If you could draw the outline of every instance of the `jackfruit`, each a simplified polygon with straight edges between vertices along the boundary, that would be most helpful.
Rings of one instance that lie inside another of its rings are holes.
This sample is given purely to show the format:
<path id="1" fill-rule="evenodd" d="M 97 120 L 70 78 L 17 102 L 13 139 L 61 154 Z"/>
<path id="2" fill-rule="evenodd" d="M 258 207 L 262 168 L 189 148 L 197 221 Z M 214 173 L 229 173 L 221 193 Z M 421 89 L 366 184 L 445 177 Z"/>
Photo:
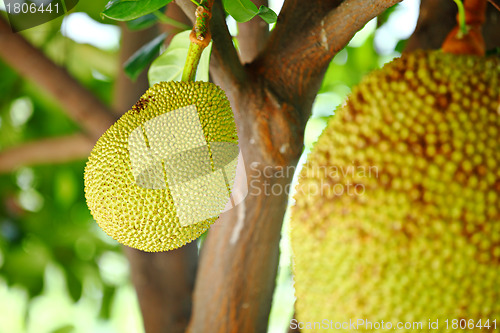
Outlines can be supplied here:
<path id="1" fill-rule="evenodd" d="M 290 225 L 296 305 L 296 325 L 307 331 L 382 331 L 381 321 L 390 332 L 413 332 L 430 331 L 429 322 L 438 322 L 440 332 L 458 332 L 466 325 L 469 332 L 492 332 L 500 329 L 500 119 L 500 59 L 446 54 L 439 51 L 418 51 L 405 54 L 366 76 L 332 118 L 314 146 L 299 176 Z"/>
<path id="2" fill-rule="evenodd" d="M 148 89 L 135 105 L 104 133 L 93 148 L 85 169 L 85 196 L 91 213 L 101 228 L 109 235 L 122 244 L 149 252 L 164 251 L 177 248 L 197 238 L 209 228 L 227 204 L 233 185 L 239 150 L 235 123 L 230 105 L 223 91 L 214 84 L 205 82 L 161 82 Z"/>

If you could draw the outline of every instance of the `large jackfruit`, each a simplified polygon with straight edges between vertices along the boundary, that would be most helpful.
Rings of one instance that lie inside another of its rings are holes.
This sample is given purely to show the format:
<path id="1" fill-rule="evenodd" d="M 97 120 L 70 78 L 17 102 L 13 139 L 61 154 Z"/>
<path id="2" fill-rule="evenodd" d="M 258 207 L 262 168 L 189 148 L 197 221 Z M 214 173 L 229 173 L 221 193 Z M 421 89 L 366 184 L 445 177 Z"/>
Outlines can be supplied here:
<path id="1" fill-rule="evenodd" d="M 436 51 L 419 51 L 404 55 L 365 77 L 330 121 L 310 154 L 300 175 L 291 220 L 291 239 L 294 258 L 294 282 L 297 299 L 296 306 L 297 320 L 306 331 L 381 331 L 380 322 L 391 322 L 390 332 L 455 332 L 461 329 L 453 320 L 470 319 L 482 326 L 467 330 L 479 332 L 499 332 L 500 326 L 500 59 L 450 55 Z M 422 322 L 422 326 L 397 327 L 398 322 Z M 439 330 L 429 330 L 429 319 L 433 322 L 439 319 Z M 362 325 L 364 319 L 367 325 L 349 326 L 353 321 Z"/>
<path id="2" fill-rule="evenodd" d="M 223 91 L 214 84 L 203 82 L 161 82 L 148 89 L 136 104 L 102 135 L 96 144 L 89 158 L 85 171 L 85 194 L 90 211 L 101 228 L 109 235 L 122 244 L 146 251 L 163 251 L 177 248 L 195 239 L 208 229 L 225 207 L 233 185 L 238 155 L 236 127 L 230 105 Z"/>

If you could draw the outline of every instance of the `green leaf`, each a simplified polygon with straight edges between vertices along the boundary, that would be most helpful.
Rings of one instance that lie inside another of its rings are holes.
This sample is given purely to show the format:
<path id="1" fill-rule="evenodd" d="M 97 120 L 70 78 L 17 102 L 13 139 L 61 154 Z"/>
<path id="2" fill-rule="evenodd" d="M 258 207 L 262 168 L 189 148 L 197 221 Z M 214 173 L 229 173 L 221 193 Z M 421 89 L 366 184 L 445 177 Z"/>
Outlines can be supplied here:
<path id="1" fill-rule="evenodd" d="M 270 24 L 275 23 L 277 20 L 277 15 L 274 11 L 269 8 L 265 6 L 261 6 L 257 14 L 258 15 L 267 23 Z"/>
<path id="2" fill-rule="evenodd" d="M 101 15 L 115 20 L 122 21 L 127 21 L 132 20 L 150 13 L 155 11 L 166 5 L 173 0 L 111 0 L 106 6 L 105 10 L 104 10 Z"/>
<path id="3" fill-rule="evenodd" d="M 135 80 L 148 64 L 158 55 L 160 48 L 166 37 L 166 33 L 163 33 L 152 40 L 143 46 L 132 55 L 124 64 L 124 70 L 127 75 L 133 80 Z"/>
<path id="4" fill-rule="evenodd" d="M 66 324 L 52 331 L 52 333 L 69 333 L 74 332 L 75 328 L 74 326 L 70 324 Z"/>
<path id="5" fill-rule="evenodd" d="M 180 81 L 181 79 L 188 52 L 189 44 L 190 44 L 189 35 L 191 31 L 188 30 L 175 35 L 168 47 L 152 64 L 149 70 L 148 74 L 150 86 L 161 81 Z M 208 81 L 209 62 L 211 49 L 211 42 L 203 52 L 198 66 L 196 78 L 197 81 Z"/>
<path id="6" fill-rule="evenodd" d="M 133 20 L 129 21 L 126 22 L 127 27 L 131 30 L 141 30 L 149 27 L 155 24 L 158 20 L 157 16 L 153 13 L 151 13 L 137 18 Z"/>
<path id="7" fill-rule="evenodd" d="M 262 6 L 258 9 L 256 5 L 252 1 L 248 0 L 223 0 L 223 4 L 226 11 L 238 22 L 246 22 L 258 15 L 265 21 L 269 24 L 276 22 L 277 17 L 276 13 L 266 6 Z"/>

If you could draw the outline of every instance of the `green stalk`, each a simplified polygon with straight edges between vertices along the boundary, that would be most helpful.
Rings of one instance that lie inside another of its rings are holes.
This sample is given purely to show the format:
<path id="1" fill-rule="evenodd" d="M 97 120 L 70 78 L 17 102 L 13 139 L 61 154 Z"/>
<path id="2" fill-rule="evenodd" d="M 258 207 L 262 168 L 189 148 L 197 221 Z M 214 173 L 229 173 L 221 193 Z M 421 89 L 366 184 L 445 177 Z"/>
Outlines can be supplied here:
<path id="1" fill-rule="evenodd" d="M 458 8 L 459 21 L 460 33 L 461 34 L 457 36 L 459 37 L 463 36 L 467 34 L 467 29 L 466 22 L 465 11 L 463 3 L 461 0 L 453 0 L 456 4 Z"/>
<path id="2" fill-rule="evenodd" d="M 190 35 L 190 43 L 181 81 L 194 81 L 196 76 L 197 69 L 203 50 L 209 43 L 211 38 L 209 30 L 209 22 L 211 15 L 211 2 L 203 1 L 201 6 L 197 7 L 196 12 L 196 18 L 195 25 Z"/>
<path id="3" fill-rule="evenodd" d="M 186 62 L 184 67 L 181 81 L 195 81 L 196 74 L 199 63 L 204 47 L 201 46 L 195 43 L 191 42 L 188 51 Z"/>

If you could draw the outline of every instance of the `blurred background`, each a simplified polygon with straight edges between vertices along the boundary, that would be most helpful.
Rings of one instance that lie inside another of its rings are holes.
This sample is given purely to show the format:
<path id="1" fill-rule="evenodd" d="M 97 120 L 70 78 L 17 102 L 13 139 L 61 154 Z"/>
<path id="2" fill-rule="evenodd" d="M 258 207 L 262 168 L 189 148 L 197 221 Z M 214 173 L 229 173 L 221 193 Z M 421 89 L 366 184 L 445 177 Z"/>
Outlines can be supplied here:
<path id="1" fill-rule="evenodd" d="M 113 333 L 144 332 L 137 296 L 130 279 L 130 267 L 121 245 L 106 235 L 97 225 L 88 211 L 84 197 L 83 180 L 84 158 L 58 163 L 40 162 L 35 165 L 15 165 L 5 158 L 5 152 L 12 152 L 17 146 L 43 139 L 70 136 L 79 131 L 79 126 L 72 121 L 56 100 L 5 64 L 0 60 L 0 333 L 65 333 L 74 332 Z M 20 32 L 25 38 L 73 76 L 107 105 L 116 104 L 114 90 L 122 71 L 120 57 L 121 43 L 124 27 L 113 21 L 100 19 L 100 13 L 108 1 L 81 1 L 66 14 L 45 24 Z M 419 5 L 418 0 L 406 0 L 369 22 L 335 58 L 329 67 L 314 105 L 312 116 L 306 128 L 304 155 L 302 161 L 335 109 L 365 74 L 398 56 L 415 28 Z M 287 213 L 282 234 L 280 264 L 268 332 L 285 333 L 293 311 L 294 298 L 287 231 Z M 268 4 L 278 14 L 283 2 L 276 0 Z M 233 35 L 238 33 L 236 24 L 231 18 L 227 22 Z M 5 4 L 0 1 L 0 9 L 5 13 Z"/>

